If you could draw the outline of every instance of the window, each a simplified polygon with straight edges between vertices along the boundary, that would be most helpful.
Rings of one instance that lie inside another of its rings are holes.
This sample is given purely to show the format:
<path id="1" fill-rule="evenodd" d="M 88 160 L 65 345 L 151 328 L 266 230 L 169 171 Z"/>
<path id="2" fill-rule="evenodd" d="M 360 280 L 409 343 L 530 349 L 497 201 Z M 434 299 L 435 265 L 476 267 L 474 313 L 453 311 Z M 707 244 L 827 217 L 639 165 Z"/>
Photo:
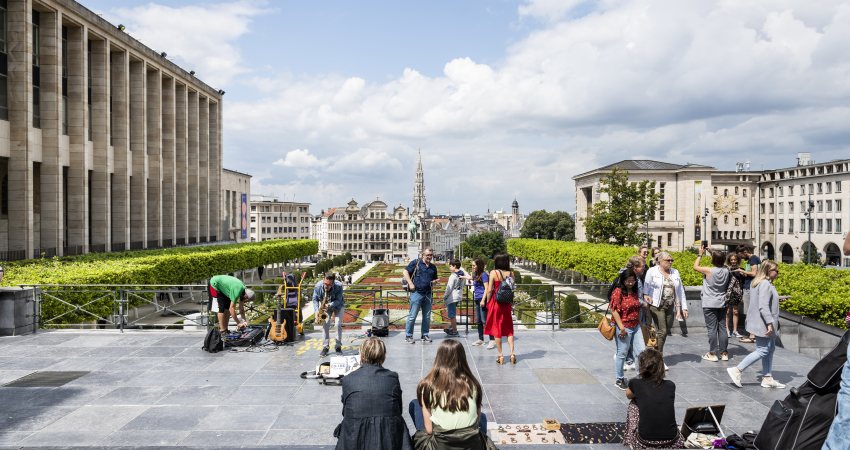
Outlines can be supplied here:
<path id="1" fill-rule="evenodd" d="M 837 212 L 841 212 L 842 210 L 842 200 L 838 199 L 840 200 L 835 200 L 835 211 Z"/>
<path id="2" fill-rule="evenodd" d="M 793 213 L 794 211 L 794 203 L 790 201 L 788 203 L 788 211 L 789 213 Z"/>
<path id="3" fill-rule="evenodd" d="M 765 205 L 763 202 L 760 206 L 760 210 L 761 214 L 765 214 Z"/>
<path id="4" fill-rule="evenodd" d="M 723 194 L 724 197 L 728 196 L 728 189 L 724 189 Z"/>
<path id="5" fill-rule="evenodd" d="M 739 224 L 739 218 L 736 217 L 734 220 L 734 223 L 737 227 Z"/>
<path id="6" fill-rule="evenodd" d="M 784 203 L 780 202 L 778 206 L 779 206 L 779 213 L 782 214 L 784 213 Z"/>
<path id="7" fill-rule="evenodd" d="M 792 219 L 788 219 L 788 232 L 789 234 L 793 234 L 794 232 L 794 220 Z"/>
<path id="8" fill-rule="evenodd" d="M 831 233 L 832 231 L 832 220 L 830 219 L 826 219 L 826 231 L 827 233 Z"/>
<path id="9" fill-rule="evenodd" d="M 774 189 L 771 187 L 768 192 L 769 192 L 769 198 L 773 198 L 774 196 Z"/>
<path id="10" fill-rule="evenodd" d="M 806 188 L 805 184 L 800 184 L 800 195 L 805 195 L 806 193 Z"/>
<path id="11" fill-rule="evenodd" d="M 761 229 L 764 230 L 765 230 L 765 219 L 761 219 L 760 221 Z"/>
<path id="12" fill-rule="evenodd" d="M 659 183 L 659 197 L 658 216 L 658 220 L 662 221 L 665 220 L 665 193 L 666 183 L 662 182 L 663 183 Z"/>
<path id="13" fill-rule="evenodd" d="M 794 186 L 792 185 L 790 186 L 788 186 L 788 194 L 789 196 L 793 196 L 794 195 L 793 190 Z"/>
<path id="14" fill-rule="evenodd" d="M 835 184 L 835 192 L 842 192 L 842 182 L 840 181 L 836 181 Z"/>
<path id="15" fill-rule="evenodd" d="M 770 203 L 769 206 L 769 213 L 772 214 L 774 213 L 774 203 Z"/>
<path id="16" fill-rule="evenodd" d="M 832 184 L 831 182 L 827 182 L 826 185 L 826 193 L 832 193 Z"/>
<path id="17" fill-rule="evenodd" d="M 713 194 L 716 195 L 718 194 L 718 190 L 717 186 L 714 186 L 713 189 Z"/>
<path id="18" fill-rule="evenodd" d="M 40 15 L 38 11 L 32 11 L 32 67 L 33 71 L 32 76 L 33 105 L 32 118 L 32 126 L 35 128 L 41 128 L 40 115 L 40 50 L 39 46 L 40 36 Z"/>
<path id="19" fill-rule="evenodd" d="M 782 197 L 783 195 L 784 197 L 784 188 L 782 187 L 778 187 L 778 196 Z"/>
<path id="20" fill-rule="evenodd" d="M 742 190 L 742 196 L 745 197 L 747 196 L 747 189 L 745 188 L 743 189 Z"/>
<path id="21" fill-rule="evenodd" d="M 672 247 L 672 233 L 667 233 L 667 245 L 668 247 Z"/>
<path id="22" fill-rule="evenodd" d="M 718 222 L 716 217 L 713 217 L 712 220 L 712 224 L 713 226 L 717 226 Z"/>
<path id="23" fill-rule="evenodd" d="M 835 219 L 835 233 L 842 233 L 842 219 L 838 218 L 840 219 Z"/>
<path id="24" fill-rule="evenodd" d="M 783 234 L 784 234 L 784 220 L 779 219 L 778 224 L 779 226 L 778 233 Z"/>
<path id="25" fill-rule="evenodd" d="M 0 119 L 4 120 L 8 120 L 8 74 L 7 61 L 8 57 L 6 44 L 7 38 L 6 34 L 7 26 L 7 17 L 6 0 L 0 1 Z"/>
<path id="26" fill-rule="evenodd" d="M 809 183 L 808 185 L 808 189 L 809 193 L 814 193 L 814 185 L 813 183 Z"/>
<path id="27" fill-rule="evenodd" d="M 775 232 L 775 221 L 774 219 L 770 219 L 769 222 L 769 233 L 771 233 L 771 234 Z"/>
<path id="28" fill-rule="evenodd" d="M 729 215 L 724 215 L 723 218 L 724 220 L 724 224 L 728 224 L 729 223 L 728 216 Z"/>
<path id="29" fill-rule="evenodd" d="M 823 231 L 823 219 L 817 219 L 817 231 L 818 233 L 822 233 Z"/>
<path id="30" fill-rule="evenodd" d="M 745 225 L 747 222 L 747 215 L 743 215 L 742 220 L 742 221 Z"/>
<path id="31" fill-rule="evenodd" d="M 735 185 L 734 190 L 735 195 L 738 195 L 739 193 L 739 188 L 740 187 L 736 186 Z"/>
<path id="32" fill-rule="evenodd" d="M 832 204 L 833 204 L 832 200 L 826 200 L 826 210 L 827 212 L 831 212 L 832 210 Z"/>
<path id="33" fill-rule="evenodd" d="M 806 232 L 807 230 L 807 219 L 800 219 L 800 228 L 801 232 Z"/>
<path id="34" fill-rule="evenodd" d="M 818 194 L 822 194 L 823 192 L 823 183 L 817 183 L 817 192 Z M 811 184 L 810 187 L 811 189 Z"/>

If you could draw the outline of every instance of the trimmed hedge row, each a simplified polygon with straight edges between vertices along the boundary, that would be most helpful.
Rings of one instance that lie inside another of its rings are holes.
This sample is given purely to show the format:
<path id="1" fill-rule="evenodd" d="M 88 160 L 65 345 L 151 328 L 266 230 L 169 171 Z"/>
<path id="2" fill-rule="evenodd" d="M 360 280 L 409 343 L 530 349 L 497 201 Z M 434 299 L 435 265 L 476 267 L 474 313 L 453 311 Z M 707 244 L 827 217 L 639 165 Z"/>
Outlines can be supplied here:
<path id="1" fill-rule="evenodd" d="M 780 264 L 780 275 L 774 283 L 780 295 L 791 296 L 781 304 L 786 311 L 813 319 L 823 323 L 842 328 L 846 327 L 844 319 L 846 313 L 850 308 L 850 271 L 833 269 L 803 264 Z M 636 248 L 601 244 L 528 239 L 509 239 L 508 250 L 511 255 L 560 269 L 573 270 L 600 280 L 612 280 L 628 258 L 636 253 Z M 684 283 L 689 286 L 701 286 L 702 278 L 692 267 L 696 255 L 690 252 L 670 252 L 674 259 L 674 267 L 679 271 Z M 702 265 L 709 265 L 709 258 L 703 258 Z"/>

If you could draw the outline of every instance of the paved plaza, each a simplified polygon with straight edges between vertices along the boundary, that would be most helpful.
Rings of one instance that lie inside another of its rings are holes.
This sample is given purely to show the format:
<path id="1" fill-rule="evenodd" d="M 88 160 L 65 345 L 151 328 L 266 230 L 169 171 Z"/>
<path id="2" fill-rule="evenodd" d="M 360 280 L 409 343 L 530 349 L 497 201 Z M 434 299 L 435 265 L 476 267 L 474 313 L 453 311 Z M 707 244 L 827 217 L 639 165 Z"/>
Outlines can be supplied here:
<path id="1" fill-rule="evenodd" d="M 35 335 L 0 338 L 0 385 L 39 371 L 80 371 L 79 377 L 59 387 L 0 387 L 0 446 L 13 448 L 73 446 L 97 447 L 148 446 L 243 448 L 265 447 L 304 448 L 331 448 L 335 443 L 332 432 L 341 419 L 340 388 L 300 378 L 299 373 L 316 368 L 320 349 L 319 332 L 308 333 L 304 340 L 272 351 L 208 353 L 201 350 L 203 332 L 98 330 L 40 332 Z M 493 427 L 497 424 L 541 422 L 544 418 L 555 418 L 562 422 L 624 422 L 627 402 L 623 392 L 613 385 L 613 345 L 594 330 L 520 331 L 517 338 L 518 364 L 500 366 L 495 363 L 496 351 L 470 345 L 478 338 L 473 329 L 468 335 L 461 332 L 468 358 L 485 389 L 484 409 Z M 686 407 L 725 404 L 724 428 L 739 434 L 759 427 L 772 402 L 787 395 L 788 390 L 761 389 L 756 378 L 760 364 L 745 372 L 745 388 L 737 389 L 728 380 L 725 368 L 740 361 L 753 344 L 730 343 L 731 362 L 706 362 L 699 357 L 707 348 L 704 335 L 671 336 L 666 348 L 669 377 L 677 383 L 677 420 L 681 420 Z M 416 384 L 428 372 L 443 333 L 435 329 L 433 344 L 405 344 L 403 333 L 393 332 L 388 339 L 387 368 L 398 372 L 406 402 L 413 398 Z M 815 360 L 783 349 L 777 349 L 774 376 L 791 387 L 800 385 Z M 352 331 L 345 334 L 345 354 L 355 354 L 362 337 Z M 622 445 L 566 446 L 570 448 L 622 448 Z M 498 445 L 507 448 L 527 448 L 520 445 Z M 413 424 L 404 412 L 411 430 Z"/>

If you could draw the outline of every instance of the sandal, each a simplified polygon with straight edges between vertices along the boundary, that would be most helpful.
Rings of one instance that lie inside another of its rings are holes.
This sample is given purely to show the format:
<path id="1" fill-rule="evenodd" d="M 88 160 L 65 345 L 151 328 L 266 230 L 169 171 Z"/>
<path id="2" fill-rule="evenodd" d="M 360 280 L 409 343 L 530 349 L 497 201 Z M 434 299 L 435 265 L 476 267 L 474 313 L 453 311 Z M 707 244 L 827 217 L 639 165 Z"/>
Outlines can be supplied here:
<path id="1" fill-rule="evenodd" d="M 739 339 L 739 342 L 744 343 L 754 343 L 755 341 L 755 340 L 749 337 L 743 337 Z"/>
<path id="2" fill-rule="evenodd" d="M 516 364 L 517 360 L 516 356 L 513 354 L 511 354 L 510 357 L 510 361 L 512 364 Z"/>
<path id="3" fill-rule="evenodd" d="M 497 364 L 501 365 L 504 364 L 504 357 L 501 355 L 500 354 L 497 358 Z"/>

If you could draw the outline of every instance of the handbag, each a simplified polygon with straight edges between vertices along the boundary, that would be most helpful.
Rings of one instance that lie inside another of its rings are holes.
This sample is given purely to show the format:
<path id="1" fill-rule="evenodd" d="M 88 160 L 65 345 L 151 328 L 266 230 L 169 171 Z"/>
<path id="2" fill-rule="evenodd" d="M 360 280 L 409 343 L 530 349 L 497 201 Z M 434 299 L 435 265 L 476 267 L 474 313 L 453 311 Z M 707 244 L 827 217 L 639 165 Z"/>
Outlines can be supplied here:
<path id="1" fill-rule="evenodd" d="M 597 328 L 604 338 L 608 340 L 613 340 L 615 333 L 615 327 L 611 325 L 610 321 L 608 318 L 608 313 L 610 304 L 606 307 L 606 311 L 599 323 Z"/>
<path id="2" fill-rule="evenodd" d="M 641 325 L 641 329 L 646 347 L 651 348 L 657 349 L 657 331 L 655 327 L 650 323 Z"/>

